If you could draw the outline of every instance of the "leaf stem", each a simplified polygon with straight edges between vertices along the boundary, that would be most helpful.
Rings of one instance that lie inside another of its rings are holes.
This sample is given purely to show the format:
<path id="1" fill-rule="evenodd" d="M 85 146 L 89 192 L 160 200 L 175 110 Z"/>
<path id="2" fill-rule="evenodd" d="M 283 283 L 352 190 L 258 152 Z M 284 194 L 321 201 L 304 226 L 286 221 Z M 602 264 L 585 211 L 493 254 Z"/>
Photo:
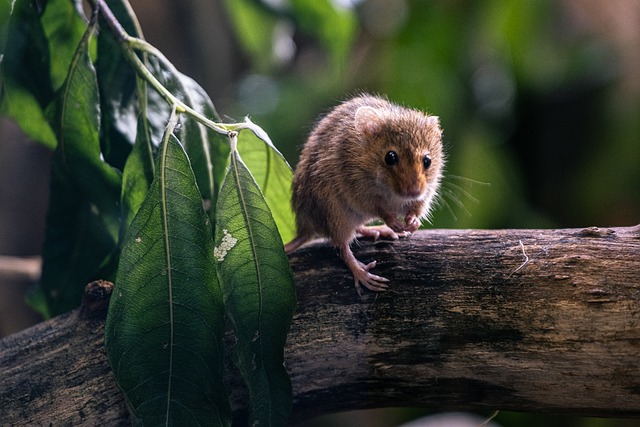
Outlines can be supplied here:
<path id="1" fill-rule="evenodd" d="M 93 9 L 98 9 L 100 14 L 106 22 L 114 36 L 115 36 L 118 43 L 121 43 L 129 36 L 123 27 L 120 23 L 115 17 L 109 7 L 104 0 L 89 0 Z"/>
<path id="2" fill-rule="evenodd" d="M 213 122 L 197 111 L 193 109 L 179 100 L 169 91 L 149 72 L 150 77 L 155 79 L 158 84 L 153 86 L 158 90 L 168 103 L 176 105 L 178 112 L 183 112 L 190 115 L 202 124 L 219 133 L 227 135 L 229 131 L 238 124 L 226 124 Z M 129 36 L 125 43 L 133 50 L 138 50 L 154 56 L 164 63 L 175 74 L 180 73 L 171 62 L 166 58 L 162 52 L 145 40 Z"/>
<path id="3" fill-rule="evenodd" d="M 175 68 L 165 56 L 156 48 L 144 40 L 129 35 L 116 18 L 104 0 L 90 0 L 92 7 L 98 10 L 118 42 L 122 47 L 124 55 L 136 72 L 143 78 L 179 113 L 185 113 L 191 116 L 203 125 L 216 132 L 226 135 L 236 127 L 233 124 L 229 125 L 212 121 L 177 98 L 150 72 L 146 65 L 138 56 L 135 52 L 136 49 L 155 56 L 175 71 Z"/>
<path id="4" fill-rule="evenodd" d="M 236 152 L 237 150 L 237 142 L 238 132 L 234 130 L 230 130 L 227 135 L 229 139 L 231 152 L 232 154 Z"/>

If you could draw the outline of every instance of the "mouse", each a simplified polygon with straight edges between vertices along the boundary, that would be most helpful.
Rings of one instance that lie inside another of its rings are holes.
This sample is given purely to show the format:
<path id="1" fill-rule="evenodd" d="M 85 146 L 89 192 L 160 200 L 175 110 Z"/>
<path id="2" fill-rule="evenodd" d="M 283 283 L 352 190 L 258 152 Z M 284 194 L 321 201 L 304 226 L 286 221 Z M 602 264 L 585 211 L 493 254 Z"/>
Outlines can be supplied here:
<path id="1" fill-rule="evenodd" d="M 389 280 L 370 271 L 376 266 L 376 260 L 364 265 L 354 255 L 350 246 L 358 236 L 376 239 L 382 238 L 392 240 L 408 236 L 417 230 L 430 213 L 439 188 L 445 162 L 439 117 L 396 104 L 380 96 L 363 93 L 346 100 L 334 107 L 315 123 L 303 147 L 292 179 L 292 205 L 296 220 L 296 237 L 285 245 L 285 253 L 290 254 L 310 240 L 319 237 L 327 238 L 338 248 L 341 257 L 353 275 L 357 292 L 362 296 L 362 286 L 372 291 L 383 291 L 388 289 Z M 367 225 L 377 220 L 383 221 L 383 225 Z"/>

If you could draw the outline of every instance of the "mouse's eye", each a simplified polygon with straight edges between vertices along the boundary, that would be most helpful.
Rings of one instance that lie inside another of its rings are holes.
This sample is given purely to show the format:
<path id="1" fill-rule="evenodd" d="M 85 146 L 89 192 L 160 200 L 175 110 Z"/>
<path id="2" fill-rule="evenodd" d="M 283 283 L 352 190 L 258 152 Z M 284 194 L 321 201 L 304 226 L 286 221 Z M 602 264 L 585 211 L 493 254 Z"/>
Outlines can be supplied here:
<path id="1" fill-rule="evenodd" d="M 423 158 L 423 165 L 425 169 L 428 169 L 430 167 L 431 163 L 431 158 L 427 155 L 426 154 Z"/>
<path id="2" fill-rule="evenodd" d="M 398 163 L 398 156 L 396 152 L 394 151 L 389 151 L 385 156 L 385 163 L 390 166 L 392 166 Z"/>

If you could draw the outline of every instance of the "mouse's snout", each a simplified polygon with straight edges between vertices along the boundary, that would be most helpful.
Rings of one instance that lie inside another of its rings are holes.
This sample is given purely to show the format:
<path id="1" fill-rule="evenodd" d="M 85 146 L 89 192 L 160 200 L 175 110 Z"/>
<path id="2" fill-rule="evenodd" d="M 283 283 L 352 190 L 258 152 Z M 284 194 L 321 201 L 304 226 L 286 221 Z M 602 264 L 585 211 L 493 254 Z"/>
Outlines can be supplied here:
<path id="1" fill-rule="evenodd" d="M 410 177 L 404 180 L 400 184 L 397 192 L 402 198 L 411 199 L 417 199 L 421 198 L 424 194 L 426 190 L 426 179 L 422 176 L 418 175 L 416 176 Z"/>

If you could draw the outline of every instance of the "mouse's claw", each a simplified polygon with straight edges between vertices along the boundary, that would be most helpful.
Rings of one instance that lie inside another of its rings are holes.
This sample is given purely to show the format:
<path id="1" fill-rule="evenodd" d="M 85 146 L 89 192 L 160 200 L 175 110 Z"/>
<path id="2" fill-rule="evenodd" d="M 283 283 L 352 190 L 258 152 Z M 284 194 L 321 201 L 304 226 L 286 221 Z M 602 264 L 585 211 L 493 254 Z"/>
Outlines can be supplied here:
<path id="1" fill-rule="evenodd" d="M 420 228 L 421 223 L 419 218 L 412 214 L 407 214 L 405 217 L 405 222 L 406 224 L 405 231 L 412 232 L 414 232 Z"/>
<path id="2" fill-rule="evenodd" d="M 397 232 L 401 232 L 405 231 L 405 225 L 398 218 L 394 217 L 392 217 L 387 221 L 385 220 L 386 225 L 394 231 Z"/>
<path id="3" fill-rule="evenodd" d="M 368 271 L 376 266 L 376 260 L 366 265 L 361 265 L 361 270 L 357 271 L 352 271 L 354 275 L 355 286 L 359 294 L 361 295 L 361 290 L 360 283 L 368 289 L 377 292 L 384 291 L 388 289 L 388 284 L 389 280 L 383 277 L 370 273 Z"/>
<path id="4" fill-rule="evenodd" d="M 362 296 L 362 291 L 361 284 L 368 289 L 375 292 L 380 292 L 388 290 L 388 284 L 389 280 L 383 277 L 379 276 L 366 272 L 363 274 L 358 276 L 354 275 L 354 284 L 357 291 L 360 296 Z"/>
<path id="5" fill-rule="evenodd" d="M 377 292 L 387 290 L 389 280 L 383 277 L 371 273 L 368 271 L 376 266 L 376 260 L 366 265 L 356 259 L 348 244 L 341 245 L 341 256 L 352 273 L 354 278 L 354 283 L 359 295 L 362 295 L 360 283 L 361 284 L 368 289 Z"/>

